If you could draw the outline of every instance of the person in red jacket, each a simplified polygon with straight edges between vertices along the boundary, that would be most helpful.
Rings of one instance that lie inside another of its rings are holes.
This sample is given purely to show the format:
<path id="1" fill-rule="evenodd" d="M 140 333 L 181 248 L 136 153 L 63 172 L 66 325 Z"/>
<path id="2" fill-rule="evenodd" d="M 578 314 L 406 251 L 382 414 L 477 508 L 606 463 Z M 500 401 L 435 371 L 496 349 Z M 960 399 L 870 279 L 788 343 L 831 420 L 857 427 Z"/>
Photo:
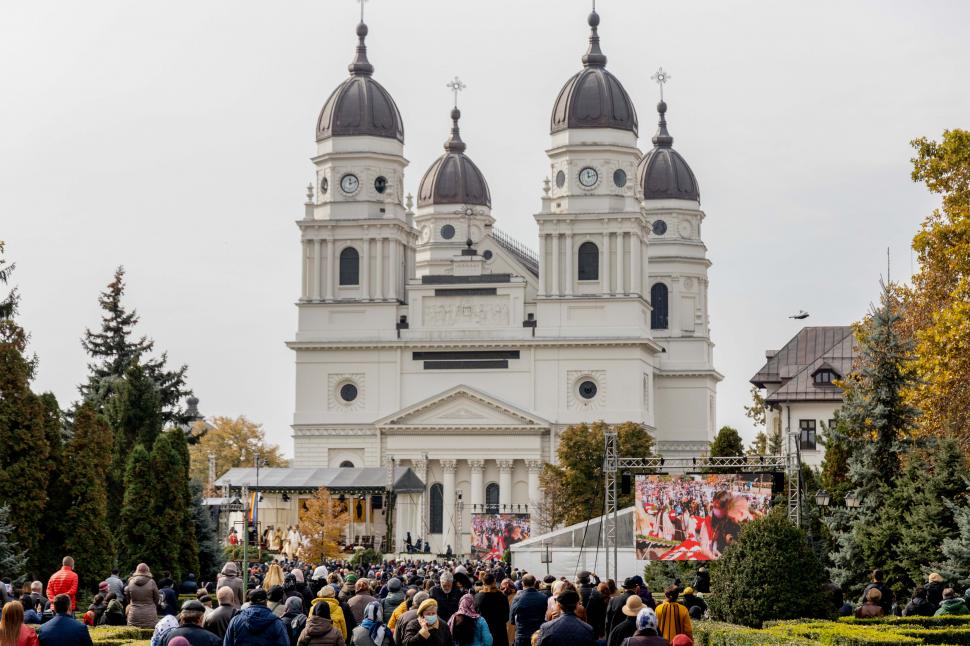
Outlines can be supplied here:
<path id="1" fill-rule="evenodd" d="M 73 613 L 76 608 L 76 597 L 78 589 L 78 575 L 73 571 L 74 561 L 72 557 L 67 556 L 62 559 L 62 568 L 51 576 L 48 582 L 47 589 L 47 594 L 48 598 L 52 599 L 59 594 L 64 594 L 68 595 L 71 601 L 71 612 Z"/>

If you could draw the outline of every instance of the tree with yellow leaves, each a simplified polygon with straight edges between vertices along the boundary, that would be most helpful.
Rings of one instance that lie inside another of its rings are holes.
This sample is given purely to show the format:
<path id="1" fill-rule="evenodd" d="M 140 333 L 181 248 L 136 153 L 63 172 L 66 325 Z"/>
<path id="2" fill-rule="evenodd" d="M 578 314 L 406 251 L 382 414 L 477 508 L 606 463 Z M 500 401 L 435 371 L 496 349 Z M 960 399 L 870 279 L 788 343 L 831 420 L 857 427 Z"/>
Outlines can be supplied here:
<path id="1" fill-rule="evenodd" d="M 281 456 L 279 446 L 265 443 L 265 433 L 260 425 L 241 416 L 234 419 L 227 417 L 215 417 L 198 442 L 190 446 L 190 477 L 205 484 L 208 476 L 208 457 L 210 453 L 215 455 L 217 477 L 234 467 L 254 467 L 255 456 L 259 454 L 264 461 L 264 466 L 275 467 L 287 467 L 287 460 Z M 203 423 L 198 422 L 192 433 L 199 435 Z"/>
<path id="2" fill-rule="evenodd" d="M 915 354 L 911 367 L 918 380 L 908 392 L 909 401 L 923 412 L 915 429 L 921 436 L 952 437 L 958 440 L 965 452 L 970 452 L 970 130 L 945 130 L 940 142 L 922 138 L 911 142 L 917 152 L 913 162 L 912 180 L 923 182 L 930 191 L 942 197 L 942 206 L 925 219 L 912 244 L 921 266 L 910 288 L 903 290 L 905 332 L 913 338 Z"/>
<path id="3" fill-rule="evenodd" d="M 305 508 L 301 511 L 298 529 L 307 542 L 304 548 L 303 559 L 313 563 L 318 563 L 327 558 L 339 558 L 342 554 L 338 543 L 348 525 L 349 519 L 346 504 L 334 498 L 326 487 L 321 487 L 312 498 L 305 501 Z"/>

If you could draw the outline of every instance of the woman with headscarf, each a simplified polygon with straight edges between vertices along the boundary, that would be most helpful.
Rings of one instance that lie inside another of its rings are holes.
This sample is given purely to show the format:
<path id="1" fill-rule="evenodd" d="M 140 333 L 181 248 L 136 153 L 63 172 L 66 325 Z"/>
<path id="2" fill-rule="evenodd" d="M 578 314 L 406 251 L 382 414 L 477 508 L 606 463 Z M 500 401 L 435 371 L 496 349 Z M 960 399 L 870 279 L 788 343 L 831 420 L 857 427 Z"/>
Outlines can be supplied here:
<path id="1" fill-rule="evenodd" d="M 174 589 L 170 588 L 165 588 L 161 591 L 162 599 L 161 610 L 162 616 L 155 625 L 154 632 L 152 636 L 150 646 L 160 646 L 168 632 L 179 626 L 178 616 L 178 598 Z"/>
<path id="2" fill-rule="evenodd" d="M 283 623 L 290 636 L 290 642 L 291 646 L 295 646 L 306 625 L 307 617 L 303 611 L 302 599 L 298 597 L 291 597 L 286 599 L 285 606 L 285 611 L 280 619 Z"/>
<path id="3" fill-rule="evenodd" d="M 341 632 L 331 619 L 331 604 L 320 602 L 313 606 L 312 615 L 307 621 L 306 625 L 297 642 L 297 646 L 345 646 L 346 642 Z"/>
<path id="4" fill-rule="evenodd" d="M 350 641 L 351 646 L 393 646 L 393 638 L 391 630 L 383 623 L 383 612 L 381 602 L 376 600 L 371 602 L 365 607 L 361 623 L 353 630 Z"/>
<path id="5" fill-rule="evenodd" d="M 156 609 L 160 602 L 161 595 L 147 564 L 140 562 L 125 588 L 125 594 L 129 601 L 126 611 L 128 625 L 143 628 L 154 628 L 158 620 Z"/>
<path id="6" fill-rule="evenodd" d="M 487 622 L 476 609 L 474 597 L 470 594 L 465 594 L 460 600 L 458 609 L 449 620 L 448 625 L 456 646 L 492 646 L 493 638 Z"/>
<path id="7" fill-rule="evenodd" d="M 669 646 L 669 642 L 663 637 L 659 635 L 658 628 L 658 621 L 657 616 L 654 610 L 648 607 L 644 606 L 638 613 L 636 617 L 636 631 L 633 636 L 627 639 L 626 643 L 630 646 Z"/>

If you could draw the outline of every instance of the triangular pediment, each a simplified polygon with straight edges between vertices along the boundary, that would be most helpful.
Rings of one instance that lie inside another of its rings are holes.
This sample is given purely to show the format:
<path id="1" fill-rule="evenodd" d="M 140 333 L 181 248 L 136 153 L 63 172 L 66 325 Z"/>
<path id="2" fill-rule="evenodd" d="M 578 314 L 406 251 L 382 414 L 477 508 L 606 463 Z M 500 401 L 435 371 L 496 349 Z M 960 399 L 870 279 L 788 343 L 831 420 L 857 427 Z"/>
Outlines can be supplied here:
<path id="1" fill-rule="evenodd" d="M 407 407 L 376 422 L 377 427 L 388 428 L 403 427 L 452 428 L 465 426 L 478 428 L 483 427 L 528 427 L 543 428 L 549 425 L 547 421 L 512 405 L 470 387 L 461 385 Z"/>

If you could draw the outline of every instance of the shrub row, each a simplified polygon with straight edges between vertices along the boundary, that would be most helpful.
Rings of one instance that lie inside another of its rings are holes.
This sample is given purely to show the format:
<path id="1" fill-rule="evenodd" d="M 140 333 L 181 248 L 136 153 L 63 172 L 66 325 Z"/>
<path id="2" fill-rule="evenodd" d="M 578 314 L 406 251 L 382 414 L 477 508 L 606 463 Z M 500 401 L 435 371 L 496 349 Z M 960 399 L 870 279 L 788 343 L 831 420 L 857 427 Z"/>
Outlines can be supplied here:
<path id="1" fill-rule="evenodd" d="M 785 637 L 772 634 L 767 631 L 743 627 L 731 624 L 708 621 L 698 621 L 693 623 L 693 637 L 695 646 L 808 646 L 814 643 L 810 640 L 797 637 Z"/>
<path id="2" fill-rule="evenodd" d="M 839 619 L 840 623 L 860 625 L 897 625 L 901 624 L 926 627 L 963 626 L 970 626 L 970 615 L 946 615 L 938 617 L 898 617 L 894 616 L 874 618 L 861 619 L 853 617 L 844 617 Z"/>
<path id="3" fill-rule="evenodd" d="M 764 629 L 754 629 L 716 622 L 694 622 L 694 641 L 699 646 L 806 646 L 810 644 L 821 644 L 825 646 L 846 646 L 926 644 L 956 646 L 970 646 L 970 622 L 964 621 L 962 625 L 954 623 L 946 624 L 947 618 L 939 618 L 935 624 L 928 618 L 923 618 L 920 624 L 907 622 L 903 619 L 874 622 L 795 621 L 770 623 Z"/>

